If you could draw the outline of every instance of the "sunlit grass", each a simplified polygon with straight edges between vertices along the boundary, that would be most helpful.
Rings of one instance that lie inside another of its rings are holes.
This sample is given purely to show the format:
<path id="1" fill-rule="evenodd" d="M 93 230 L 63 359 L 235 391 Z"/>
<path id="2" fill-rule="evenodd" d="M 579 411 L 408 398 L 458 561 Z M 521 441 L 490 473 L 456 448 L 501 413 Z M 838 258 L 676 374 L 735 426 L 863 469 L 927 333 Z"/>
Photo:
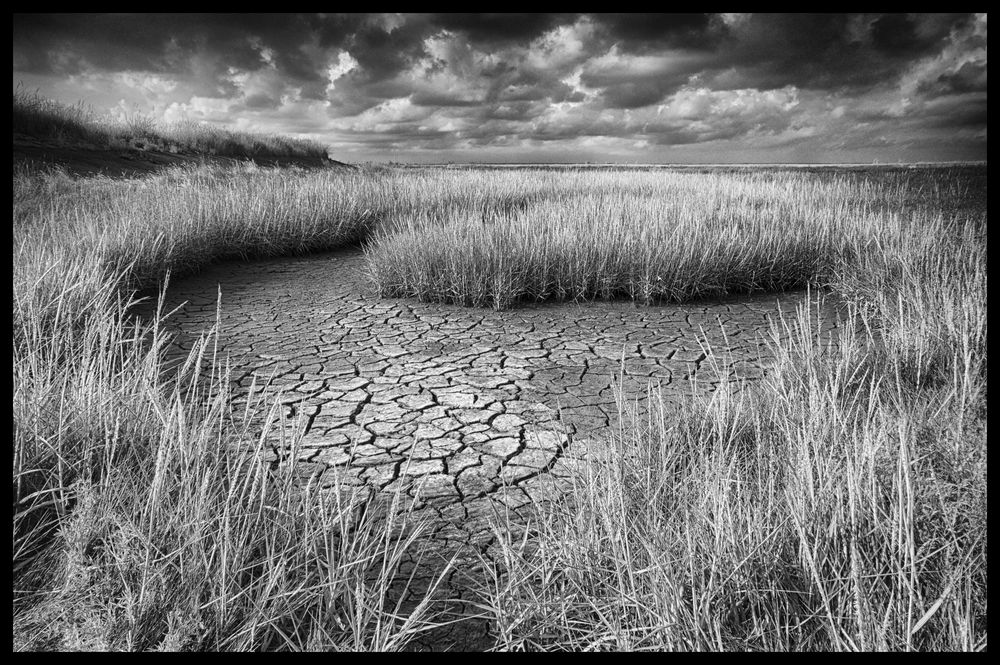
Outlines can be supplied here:
<path id="1" fill-rule="evenodd" d="M 480 208 L 460 201 L 444 209 L 417 210 L 379 231 L 367 252 L 371 273 L 380 295 L 503 309 L 525 301 L 607 299 L 629 299 L 647 304 L 666 301 L 681 302 L 716 296 L 785 290 L 828 283 L 835 265 L 860 254 L 894 222 L 890 205 L 908 194 L 904 185 L 846 178 L 820 178 L 789 173 L 708 174 L 634 171 L 562 174 L 559 187 L 540 197 L 525 197 L 511 205 Z M 495 177 L 521 180 L 525 191 L 546 172 L 525 172 Z"/>

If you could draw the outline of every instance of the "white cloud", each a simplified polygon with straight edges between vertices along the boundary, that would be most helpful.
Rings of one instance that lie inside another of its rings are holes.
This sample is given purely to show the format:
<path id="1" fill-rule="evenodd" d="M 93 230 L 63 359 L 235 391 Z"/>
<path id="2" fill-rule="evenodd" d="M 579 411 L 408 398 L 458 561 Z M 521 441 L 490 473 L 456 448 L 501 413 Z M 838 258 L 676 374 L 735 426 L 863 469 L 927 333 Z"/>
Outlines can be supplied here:
<path id="1" fill-rule="evenodd" d="M 408 98 L 398 98 L 385 101 L 363 112 L 356 117 L 341 121 L 337 126 L 342 129 L 365 132 L 383 132 L 393 130 L 395 126 L 401 123 L 421 122 L 431 114 L 432 110 L 413 105 Z"/>
<path id="2" fill-rule="evenodd" d="M 232 117 L 230 111 L 232 104 L 230 100 L 222 98 L 202 97 L 195 96 L 185 103 L 173 102 L 163 112 L 162 117 L 167 122 L 190 121 L 207 121 L 226 125 L 230 124 Z"/>
<path id="3" fill-rule="evenodd" d="M 339 53 L 336 62 L 329 65 L 327 69 L 327 77 L 329 82 L 326 88 L 328 96 L 336 87 L 336 81 L 346 74 L 354 70 L 358 67 L 359 63 L 348 51 L 344 50 Z"/>
<path id="4" fill-rule="evenodd" d="M 536 38 L 529 47 L 525 61 L 527 65 L 537 69 L 552 69 L 561 71 L 586 59 L 589 55 L 587 45 L 594 38 L 595 27 L 589 18 L 583 17 L 572 24 L 557 27 Z"/>
<path id="5" fill-rule="evenodd" d="M 798 90 L 792 85 L 781 89 L 761 91 L 755 88 L 713 91 L 706 88 L 684 88 L 680 90 L 657 108 L 657 114 L 669 119 L 692 120 L 696 119 L 707 120 L 721 116 L 738 117 L 761 116 L 771 114 L 786 114 L 798 105 Z"/>

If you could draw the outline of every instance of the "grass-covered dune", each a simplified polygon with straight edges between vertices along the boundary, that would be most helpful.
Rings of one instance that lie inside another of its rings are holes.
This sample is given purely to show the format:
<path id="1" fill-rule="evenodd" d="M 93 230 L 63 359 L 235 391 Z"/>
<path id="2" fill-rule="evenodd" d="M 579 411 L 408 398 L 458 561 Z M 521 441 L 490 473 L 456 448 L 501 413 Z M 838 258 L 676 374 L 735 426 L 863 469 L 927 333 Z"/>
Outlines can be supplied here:
<path id="1" fill-rule="evenodd" d="M 373 285 L 380 293 L 499 308 L 525 301 L 594 298 L 683 301 L 713 295 L 814 284 L 844 300 L 852 318 L 840 345 L 821 352 L 801 324 L 797 336 L 774 337 L 779 364 L 753 392 L 718 392 L 713 400 L 638 423 L 622 403 L 623 433 L 607 444 L 621 453 L 592 462 L 565 500 L 539 506 L 529 539 L 507 524 L 496 525 L 506 554 L 479 599 L 502 648 L 848 649 L 983 649 L 986 645 L 986 237 L 985 168 L 839 173 L 676 173 L 625 169 L 596 172 L 376 169 L 349 172 L 244 167 L 187 167 L 128 181 L 19 171 L 13 182 L 13 547 L 15 648 L 200 649 L 401 648 L 415 639 L 434 605 L 399 608 L 385 599 L 404 551 L 419 545 L 420 526 L 380 522 L 363 492 L 319 493 L 299 486 L 292 469 L 265 470 L 259 463 L 263 436 L 249 424 L 272 405 L 263 403 L 232 411 L 221 357 L 209 375 L 199 375 L 213 351 L 210 335 L 176 374 L 159 364 L 164 340 L 155 323 L 137 324 L 126 313 L 134 291 L 223 258 L 292 254 L 363 243 Z"/>
<path id="2" fill-rule="evenodd" d="M 129 116 L 115 117 L 99 114 L 83 104 L 70 105 L 58 102 L 19 87 L 14 90 L 12 100 L 12 123 L 15 163 L 40 164 L 87 172 L 138 172 L 194 160 L 254 160 L 265 163 L 309 165 L 314 166 L 341 164 L 328 158 L 328 148 L 320 142 L 280 135 L 231 130 L 194 122 L 163 123 L 137 112 Z"/>

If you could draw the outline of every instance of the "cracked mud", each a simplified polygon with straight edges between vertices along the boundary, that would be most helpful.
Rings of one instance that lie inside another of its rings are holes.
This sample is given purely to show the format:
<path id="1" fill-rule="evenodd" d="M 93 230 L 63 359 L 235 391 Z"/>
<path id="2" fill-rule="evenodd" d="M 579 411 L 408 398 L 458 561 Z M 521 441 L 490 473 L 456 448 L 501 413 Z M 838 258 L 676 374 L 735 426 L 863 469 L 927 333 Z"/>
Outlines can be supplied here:
<path id="1" fill-rule="evenodd" d="M 678 409 L 688 395 L 709 393 L 736 375 L 753 381 L 763 375 L 769 360 L 761 343 L 776 315 L 793 313 L 806 297 L 802 292 L 648 308 L 627 302 L 531 305 L 503 312 L 376 297 L 364 274 L 365 262 L 361 250 L 344 250 L 328 254 L 215 265 L 192 279 L 176 281 L 170 287 L 164 312 L 185 303 L 168 321 L 167 328 L 176 335 L 175 357 L 187 352 L 196 336 L 215 325 L 217 297 L 221 289 L 219 348 L 228 354 L 238 402 L 260 391 L 279 400 L 285 432 L 297 430 L 302 436 L 295 461 L 276 437 L 271 462 L 293 461 L 302 473 L 330 485 L 335 481 L 383 492 L 402 491 L 416 498 L 418 509 L 433 514 L 432 540 L 445 553 L 470 545 L 486 553 L 492 537 L 488 519 L 498 508 L 517 518 L 532 502 L 541 501 L 588 451 L 599 453 L 618 426 L 618 394 L 639 414 L 644 410 L 651 381 Z M 462 596 L 457 575 L 472 570 L 467 564 L 452 575 L 453 597 Z M 824 311 L 822 330 L 835 331 L 837 318 Z"/>

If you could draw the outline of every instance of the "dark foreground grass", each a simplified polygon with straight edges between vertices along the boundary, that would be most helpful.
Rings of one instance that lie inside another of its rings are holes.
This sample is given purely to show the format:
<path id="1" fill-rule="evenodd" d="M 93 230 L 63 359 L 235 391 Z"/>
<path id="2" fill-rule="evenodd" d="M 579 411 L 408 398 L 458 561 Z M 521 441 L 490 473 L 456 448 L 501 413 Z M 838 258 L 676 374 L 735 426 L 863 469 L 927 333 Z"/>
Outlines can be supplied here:
<path id="1" fill-rule="evenodd" d="M 503 306 L 534 298 L 644 297 L 658 277 L 673 273 L 668 298 L 817 281 L 845 300 L 852 318 L 838 348 L 819 350 L 804 318 L 772 342 L 780 362 L 756 391 L 720 391 L 706 403 L 637 420 L 622 402 L 623 431 L 581 472 L 575 492 L 538 508 L 527 537 L 517 524 L 497 524 L 502 555 L 480 599 L 501 649 L 984 649 L 986 645 L 986 360 L 985 211 L 965 204 L 974 193 L 963 179 L 932 189 L 903 178 L 621 173 L 378 171 L 331 174 L 245 167 L 184 169 L 130 182 L 21 174 L 14 182 L 13 358 L 14 646 L 18 649 L 403 649 L 434 619 L 433 592 L 402 608 L 391 601 L 403 553 L 418 547 L 421 530 L 402 501 L 371 511 L 371 497 L 356 489 L 320 492 L 298 480 L 293 467 L 260 463 L 270 434 L 251 427 L 272 405 L 231 405 L 226 372 L 209 335 L 177 373 L 161 369 L 163 339 L 154 322 L 137 327 L 125 312 L 133 289 L 223 257 L 292 254 L 367 240 L 375 284 L 406 284 L 386 275 L 390 256 L 457 302 Z M 438 239 L 443 252 L 420 270 L 426 246 L 412 233 Z"/>

